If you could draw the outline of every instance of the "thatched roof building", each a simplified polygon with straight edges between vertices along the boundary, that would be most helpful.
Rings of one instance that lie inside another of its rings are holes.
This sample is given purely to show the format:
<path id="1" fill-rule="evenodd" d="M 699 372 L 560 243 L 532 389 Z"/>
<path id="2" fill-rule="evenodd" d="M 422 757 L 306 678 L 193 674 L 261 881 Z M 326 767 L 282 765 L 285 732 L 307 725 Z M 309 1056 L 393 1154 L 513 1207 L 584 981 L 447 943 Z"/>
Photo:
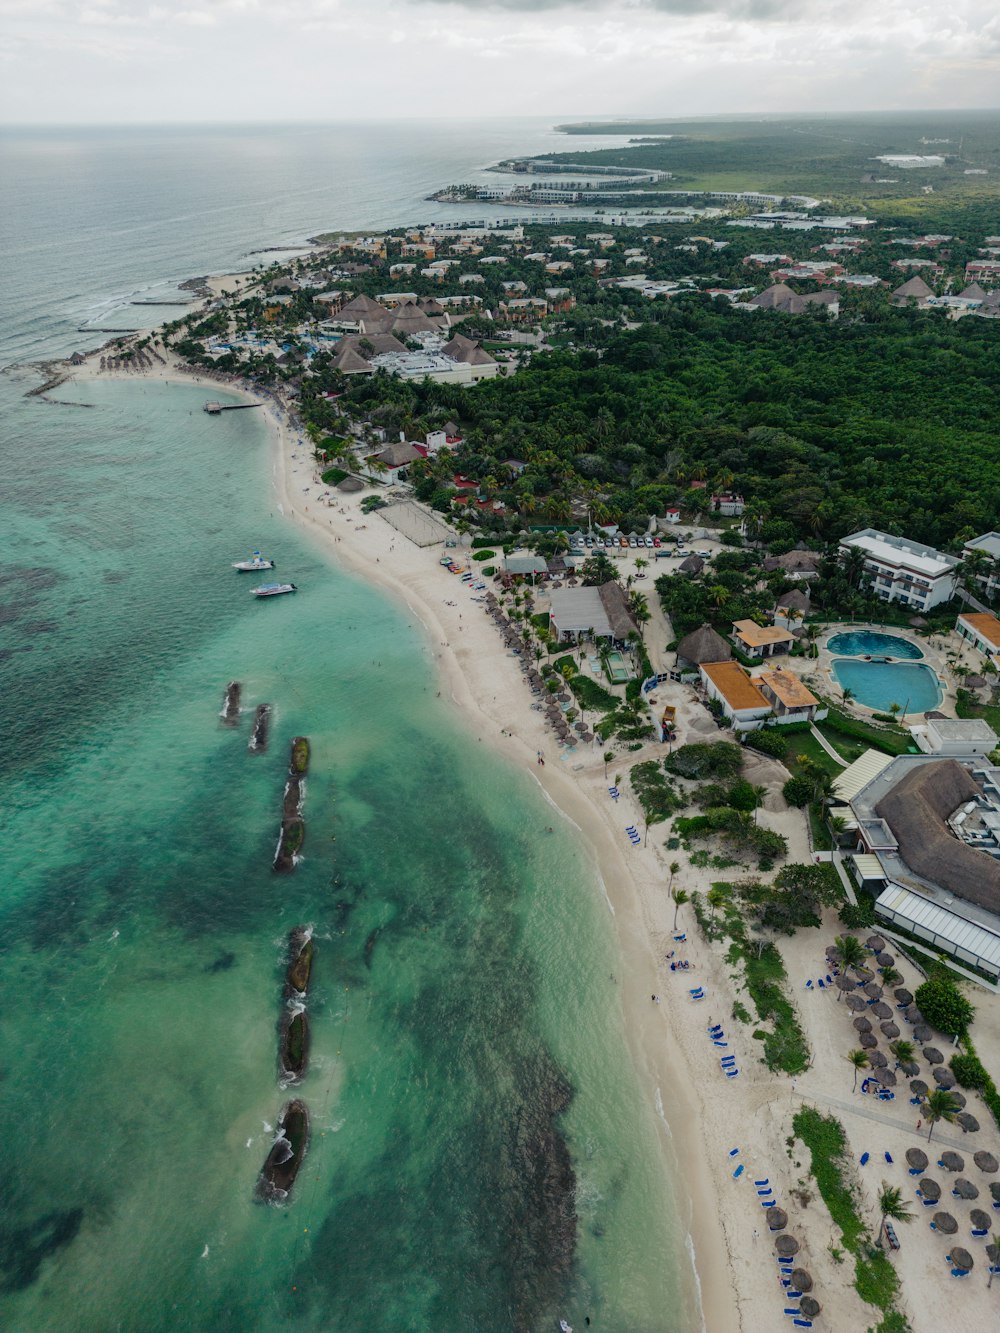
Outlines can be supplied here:
<path id="1" fill-rule="evenodd" d="M 696 666 L 701 664 L 727 661 L 731 660 L 733 655 L 729 644 L 708 624 L 704 624 L 698 629 L 684 637 L 677 645 L 676 656 L 678 663 L 683 662 Z"/>
<path id="2" fill-rule="evenodd" d="M 681 562 L 677 570 L 686 574 L 696 575 L 700 574 L 704 568 L 704 560 L 699 556 L 691 555 Z"/>

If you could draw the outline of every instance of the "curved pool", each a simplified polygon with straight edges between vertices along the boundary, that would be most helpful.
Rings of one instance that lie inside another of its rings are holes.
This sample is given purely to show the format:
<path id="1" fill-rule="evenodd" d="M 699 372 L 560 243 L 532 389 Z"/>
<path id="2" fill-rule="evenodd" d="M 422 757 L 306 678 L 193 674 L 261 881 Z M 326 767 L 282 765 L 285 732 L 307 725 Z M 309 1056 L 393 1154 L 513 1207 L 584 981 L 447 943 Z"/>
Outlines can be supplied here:
<path id="1" fill-rule="evenodd" d="M 919 659 L 924 656 L 919 647 L 907 640 L 894 635 L 865 630 L 837 633 L 828 642 L 826 646 L 831 652 L 851 656 L 888 656 L 898 659 Z"/>
<path id="2" fill-rule="evenodd" d="M 909 663 L 890 663 L 839 658 L 832 665 L 834 675 L 842 689 L 850 689 L 857 702 L 879 712 L 889 712 L 892 705 L 897 704 L 906 713 L 917 713 L 933 709 L 939 704 L 943 692 L 937 676 L 928 665 Z"/>

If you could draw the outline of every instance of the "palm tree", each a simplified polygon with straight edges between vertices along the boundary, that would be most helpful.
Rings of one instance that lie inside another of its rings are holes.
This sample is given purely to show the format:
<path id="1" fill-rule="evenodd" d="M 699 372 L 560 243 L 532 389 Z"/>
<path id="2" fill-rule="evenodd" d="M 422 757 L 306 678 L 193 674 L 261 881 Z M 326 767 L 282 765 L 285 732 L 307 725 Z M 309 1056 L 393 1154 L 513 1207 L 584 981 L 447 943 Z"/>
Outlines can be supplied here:
<path id="1" fill-rule="evenodd" d="M 948 1123 L 954 1123 L 959 1108 L 950 1092 L 941 1088 L 936 1088 L 927 1093 L 922 1109 L 931 1126 L 928 1138 L 929 1143 L 937 1122 L 942 1120 Z"/>
<path id="2" fill-rule="evenodd" d="M 767 794 L 767 787 L 755 785 L 751 787 L 754 799 L 753 817 L 755 825 L 757 822 L 757 815 L 760 805 Z"/>
<path id="3" fill-rule="evenodd" d="M 849 935 L 836 938 L 835 944 L 841 955 L 841 963 L 846 973 L 847 969 L 857 970 L 864 966 L 867 957 L 859 938 Z M 838 995 L 838 1002 L 844 992 L 840 991 Z"/>
<path id="4" fill-rule="evenodd" d="M 915 1054 L 915 1046 L 913 1042 L 906 1039 L 900 1039 L 890 1044 L 890 1048 L 899 1062 L 904 1063 L 912 1061 Z"/>
<path id="5" fill-rule="evenodd" d="M 854 701 L 856 696 L 853 690 L 849 687 L 845 687 L 842 692 L 842 700 L 844 704 L 849 704 Z"/>
<path id="6" fill-rule="evenodd" d="M 673 928 L 676 932 L 677 926 L 679 908 L 689 901 L 690 896 L 682 887 L 672 891 L 672 895 L 675 906 Z"/>
<path id="7" fill-rule="evenodd" d="M 728 899 L 728 891 L 722 886 L 715 885 L 709 890 L 706 896 L 708 903 L 712 910 L 712 919 L 714 920 L 716 909 L 724 904 Z"/>
<path id="8" fill-rule="evenodd" d="M 868 1066 L 868 1053 L 860 1047 L 849 1052 L 847 1059 L 854 1069 L 854 1084 L 851 1092 L 856 1091 L 858 1075 L 859 1071 Z"/>
<path id="9" fill-rule="evenodd" d="M 994 1257 L 989 1269 L 988 1290 L 991 1288 L 994 1274 L 1000 1270 L 1000 1234 L 993 1233 L 991 1237 L 991 1241 L 994 1251 Z"/>
<path id="10" fill-rule="evenodd" d="M 901 1188 L 892 1186 L 883 1180 L 877 1202 L 881 1216 L 880 1230 L 888 1218 L 895 1222 L 908 1223 L 913 1221 L 913 1216 L 909 1210 L 909 1202 L 904 1200 Z"/>
<path id="11" fill-rule="evenodd" d="M 673 878 L 680 869 L 680 863 L 675 860 L 670 863 L 669 868 L 670 877 L 668 881 L 668 892 L 671 891 Z"/>
<path id="12" fill-rule="evenodd" d="M 887 967 L 883 971 L 882 977 L 884 986 L 893 987 L 901 983 L 903 979 L 901 974 L 891 967 Z"/>
<path id="13" fill-rule="evenodd" d="M 605 781 L 607 779 L 608 764 L 614 759 L 614 752 L 610 751 L 606 751 L 603 755 Z"/>

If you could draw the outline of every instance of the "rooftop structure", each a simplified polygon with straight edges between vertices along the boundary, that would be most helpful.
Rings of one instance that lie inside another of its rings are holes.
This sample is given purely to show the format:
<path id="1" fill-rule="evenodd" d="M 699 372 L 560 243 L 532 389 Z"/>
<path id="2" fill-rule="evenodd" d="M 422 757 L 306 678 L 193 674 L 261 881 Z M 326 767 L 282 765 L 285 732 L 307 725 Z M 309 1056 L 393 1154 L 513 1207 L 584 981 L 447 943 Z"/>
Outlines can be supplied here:
<path id="1" fill-rule="evenodd" d="M 955 593 L 958 559 L 921 543 L 873 529 L 865 529 L 841 539 L 841 550 L 856 548 L 864 552 L 866 559 L 866 569 L 872 579 L 872 590 L 884 601 L 898 601 L 922 611 L 949 600 Z"/>
<path id="2" fill-rule="evenodd" d="M 591 631 L 596 638 L 608 638 L 624 642 L 638 627 L 627 605 L 624 591 L 618 583 L 611 581 L 598 587 L 565 588 L 552 590 L 550 605 L 550 626 L 559 639 Z"/>
<path id="3" fill-rule="evenodd" d="M 777 626 L 761 626 L 752 620 L 747 619 L 733 622 L 732 637 L 739 648 L 748 655 L 754 657 L 767 657 L 779 652 L 787 651 L 795 641 L 794 635 L 789 631 Z"/>
<path id="4" fill-rule="evenodd" d="M 726 719 L 735 730 L 742 731 L 756 729 L 771 713 L 771 704 L 759 687 L 752 681 L 748 673 L 737 661 L 703 663 L 698 669 L 708 697 L 720 703 Z"/>
<path id="5" fill-rule="evenodd" d="M 820 702 L 794 672 L 779 667 L 761 672 L 754 678 L 754 682 L 772 704 L 775 712 L 780 716 L 794 714 L 802 718 L 812 719 L 821 706 Z"/>
<path id="6" fill-rule="evenodd" d="M 676 657 L 678 664 L 682 662 L 692 665 L 727 661 L 732 660 L 732 651 L 724 639 L 709 624 L 705 624 L 688 634 L 677 644 Z"/>
<path id="7" fill-rule="evenodd" d="M 988 613 L 976 613 L 968 612 L 960 614 L 956 623 L 956 629 L 960 636 L 972 643 L 973 647 L 995 662 L 1000 662 L 1000 620 Z"/>

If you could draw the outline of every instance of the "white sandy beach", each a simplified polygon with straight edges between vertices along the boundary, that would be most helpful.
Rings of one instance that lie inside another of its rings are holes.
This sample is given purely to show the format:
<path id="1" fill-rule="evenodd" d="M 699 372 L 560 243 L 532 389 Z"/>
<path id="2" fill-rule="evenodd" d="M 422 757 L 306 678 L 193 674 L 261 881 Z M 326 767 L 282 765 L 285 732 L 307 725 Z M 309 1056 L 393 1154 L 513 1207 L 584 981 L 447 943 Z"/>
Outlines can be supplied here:
<path id="1" fill-rule="evenodd" d="M 705 892 L 714 881 L 741 873 L 692 868 L 683 853 L 663 850 L 663 829 L 644 846 L 633 847 L 623 831 L 629 823 L 643 829 L 643 816 L 624 779 L 617 803 L 608 794 L 609 780 L 648 754 L 619 755 L 605 776 L 601 742 L 579 748 L 566 760 L 536 711 L 516 658 L 507 654 L 494 626 L 467 586 L 440 566 L 441 546 L 419 549 L 376 514 L 362 518 L 359 494 L 324 504 L 311 450 L 272 401 L 273 489 L 286 517 L 325 545 L 342 563 L 406 604 L 432 643 L 442 684 L 474 735 L 529 772 L 579 832 L 605 885 L 623 955 L 622 1000 L 633 1057 L 653 1107 L 660 1108 L 664 1161 L 687 1213 L 706 1328 L 712 1333 L 776 1325 L 784 1309 L 774 1254 L 753 1180 L 768 1178 L 802 1248 L 796 1259 L 812 1273 L 823 1311 L 815 1326 L 859 1331 L 879 1322 L 879 1311 L 862 1303 L 853 1287 L 853 1260 L 835 1261 L 838 1234 L 811 1180 L 802 1144 L 787 1148 L 792 1116 L 803 1100 L 842 1120 L 855 1156 L 873 1154 L 860 1186 L 870 1225 L 875 1194 L 883 1178 L 914 1195 L 902 1153 L 923 1143 L 904 1084 L 891 1104 L 851 1094 L 852 1070 L 843 1057 L 855 1044 L 849 1011 L 830 994 L 804 990 L 806 979 L 821 976 L 824 948 L 841 929 L 832 915 L 823 932 L 804 931 L 781 945 L 795 1002 L 816 1064 L 796 1081 L 772 1075 L 761 1062 L 749 1028 L 731 1018 L 737 991 L 722 955 L 690 928 L 684 944 L 672 942 L 674 908 L 666 889 L 670 860 L 682 862 L 675 885 Z M 928 1229 L 928 1211 L 915 1202 L 915 1223 L 898 1229 L 903 1248 L 895 1263 L 903 1278 L 902 1305 L 914 1329 L 930 1329 L 955 1316 L 987 1328 L 992 1312 L 980 1242 L 971 1242 L 964 1224 L 955 1240 L 977 1254 L 977 1270 L 962 1283 L 948 1277 L 945 1240 Z M 804 817 L 786 806 L 779 792 L 785 770 L 761 756 L 752 756 L 751 780 L 772 787 L 759 819 L 789 838 L 789 861 L 810 859 Z M 987 1195 L 976 1204 L 990 1210 L 987 1182 L 970 1163 L 973 1150 L 998 1150 L 990 1113 L 969 1095 L 984 1130 L 966 1137 L 955 1126 L 942 1126 L 935 1138 L 942 1147 L 964 1139 L 958 1150 L 970 1159 L 966 1173 Z M 679 742 L 718 736 L 706 712 L 678 685 Z M 215 381 L 188 373 L 170 355 L 146 376 L 214 386 Z M 710 1019 L 725 1024 L 730 1045 L 724 1053 L 713 1047 L 705 1030 Z M 735 1053 L 742 1074 L 734 1079 L 723 1078 L 717 1057 Z M 673 949 L 692 963 L 688 972 L 671 973 L 663 958 Z M 93 357 L 72 374 L 80 380 L 101 374 Z M 942 1206 L 964 1219 L 970 1206 L 948 1198 Z M 903 964 L 898 965 L 911 991 L 921 979 Z M 704 986 L 707 1000 L 691 1003 L 688 987 Z M 930 1172 L 948 1191 L 951 1177 L 932 1167 Z M 683 907 L 679 925 L 694 926 L 690 907 Z M 746 1166 L 739 1181 L 732 1177 L 738 1163 Z"/>

